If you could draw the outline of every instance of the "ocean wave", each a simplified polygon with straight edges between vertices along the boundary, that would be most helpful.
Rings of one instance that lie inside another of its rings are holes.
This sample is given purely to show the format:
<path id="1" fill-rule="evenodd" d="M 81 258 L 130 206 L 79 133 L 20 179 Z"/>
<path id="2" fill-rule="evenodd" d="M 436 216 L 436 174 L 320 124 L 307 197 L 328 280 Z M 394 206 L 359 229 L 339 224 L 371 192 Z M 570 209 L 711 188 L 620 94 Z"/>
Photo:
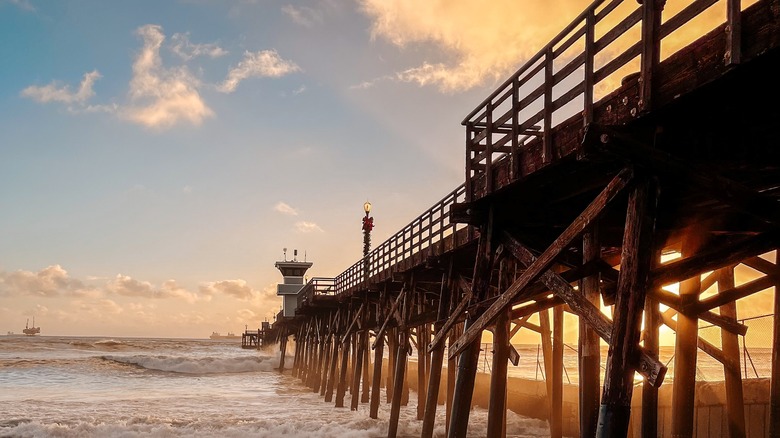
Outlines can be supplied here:
<path id="1" fill-rule="evenodd" d="M 132 356 L 102 356 L 102 359 L 115 362 L 137 366 L 151 370 L 185 374 L 196 374 L 200 375 L 211 374 L 242 373 L 274 370 L 279 365 L 268 358 L 257 356 L 235 357 L 206 357 L 200 358 L 173 356 L 159 356 L 136 355 Z"/>

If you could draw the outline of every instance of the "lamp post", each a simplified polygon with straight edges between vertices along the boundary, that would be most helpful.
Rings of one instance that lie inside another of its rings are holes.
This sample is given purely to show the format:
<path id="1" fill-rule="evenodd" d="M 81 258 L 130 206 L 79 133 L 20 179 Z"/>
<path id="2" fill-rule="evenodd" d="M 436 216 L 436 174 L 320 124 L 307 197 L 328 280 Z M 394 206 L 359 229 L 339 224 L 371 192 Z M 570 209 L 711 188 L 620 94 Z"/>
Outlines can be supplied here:
<path id="1" fill-rule="evenodd" d="M 363 240 L 364 275 L 366 281 L 369 275 L 369 271 L 368 254 L 370 250 L 370 234 L 374 226 L 373 222 L 373 218 L 369 216 L 371 208 L 371 202 L 366 201 L 363 206 L 365 214 L 362 220 Z"/>

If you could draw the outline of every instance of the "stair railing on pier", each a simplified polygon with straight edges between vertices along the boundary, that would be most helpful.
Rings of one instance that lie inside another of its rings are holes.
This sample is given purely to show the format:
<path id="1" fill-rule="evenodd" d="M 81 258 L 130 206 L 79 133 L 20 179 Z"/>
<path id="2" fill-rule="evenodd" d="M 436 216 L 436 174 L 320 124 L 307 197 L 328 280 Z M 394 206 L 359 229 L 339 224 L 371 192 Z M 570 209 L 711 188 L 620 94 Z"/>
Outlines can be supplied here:
<path id="1" fill-rule="evenodd" d="M 574 116 L 581 115 L 584 126 L 593 121 L 594 101 L 618 89 L 624 76 L 639 72 L 639 96 L 635 116 L 651 108 L 653 73 L 663 54 L 665 59 L 716 26 L 689 26 L 682 32 L 675 32 L 696 18 L 695 25 L 702 21 L 726 24 L 727 42 L 722 55 L 726 66 L 740 61 L 741 0 L 644 0 L 596 0 L 570 24 L 468 115 L 462 123 L 466 128 L 466 196 L 469 201 L 494 192 L 494 171 L 499 160 L 511 160 L 508 165 L 508 179 L 513 181 L 551 162 L 554 158 L 553 129 Z M 532 150 L 533 160 L 521 162 L 523 151 Z M 662 22 L 661 11 L 679 11 Z M 723 9 L 712 8 L 716 3 L 725 4 Z"/>
<path id="2" fill-rule="evenodd" d="M 299 299 L 298 307 L 313 302 L 315 296 L 330 295 L 336 295 L 335 278 L 319 277 L 312 277 L 302 288 L 298 295 Z"/>
<path id="3" fill-rule="evenodd" d="M 411 267 L 410 264 L 424 261 L 427 257 L 441 254 L 451 248 L 445 247 L 445 238 L 454 234 L 454 246 L 464 243 L 469 238 L 461 230 L 466 231 L 467 225 L 451 223 L 449 219 L 451 206 L 455 203 L 462 203 L 465 199 L 465 185 L 460 185 L 422 214 L 378 246 L 363 259 L 354 264 L 334 279 L 337 293 L 346 293 L 359 286 L 365 287 L 368 280 L 381 281 L 390 277 L 393 272 L 398 272 Z"/>

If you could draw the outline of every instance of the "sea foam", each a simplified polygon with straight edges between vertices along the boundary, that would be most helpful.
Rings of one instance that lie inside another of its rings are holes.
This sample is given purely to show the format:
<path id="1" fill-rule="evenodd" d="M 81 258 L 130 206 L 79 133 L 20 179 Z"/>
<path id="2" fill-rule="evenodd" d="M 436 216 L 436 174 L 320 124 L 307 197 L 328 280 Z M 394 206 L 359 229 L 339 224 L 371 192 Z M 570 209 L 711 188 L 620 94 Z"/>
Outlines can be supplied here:
<path id="1" fill-rule="evenodd" d="M 198 358 L 178 356 L 160 356 L 134 355 L 132 356 L 102 356 L 103 359 L 119 363 L 134 365 L 151 370 L 187 374 L 211 374 L 242 373 L 264 371 L 270 371 L 278 367 L 278 360 L 276 364 L 272 359 L 257 356 L 224 357 L 208 357 Z"/>

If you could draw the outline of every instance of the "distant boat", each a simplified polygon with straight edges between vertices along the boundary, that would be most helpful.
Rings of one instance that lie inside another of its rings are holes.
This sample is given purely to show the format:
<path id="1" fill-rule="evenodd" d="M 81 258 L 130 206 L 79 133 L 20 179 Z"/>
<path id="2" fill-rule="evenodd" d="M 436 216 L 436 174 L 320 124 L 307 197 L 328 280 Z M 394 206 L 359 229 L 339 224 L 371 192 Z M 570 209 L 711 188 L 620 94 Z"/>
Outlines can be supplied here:
<path id="1" fill-rule="evenodd" d="M 212 332 L 210 339 L 215 340 L 222 340 L 239 339 L 242 337 L 231 332 L 228 332 L 227 335 L 222 335 L 218 332 Z"/>
<path id="2" fill-rule="evenodd" d="M 28 317 L 25 329 L 22 330 L 24 334 L 29 336 L 33 336 L 40 333 L 40 327 L 35 327 L 35 321 L 33 317 L 33 325 L 31 328 L 29 325 L 29 319 Z"/>

